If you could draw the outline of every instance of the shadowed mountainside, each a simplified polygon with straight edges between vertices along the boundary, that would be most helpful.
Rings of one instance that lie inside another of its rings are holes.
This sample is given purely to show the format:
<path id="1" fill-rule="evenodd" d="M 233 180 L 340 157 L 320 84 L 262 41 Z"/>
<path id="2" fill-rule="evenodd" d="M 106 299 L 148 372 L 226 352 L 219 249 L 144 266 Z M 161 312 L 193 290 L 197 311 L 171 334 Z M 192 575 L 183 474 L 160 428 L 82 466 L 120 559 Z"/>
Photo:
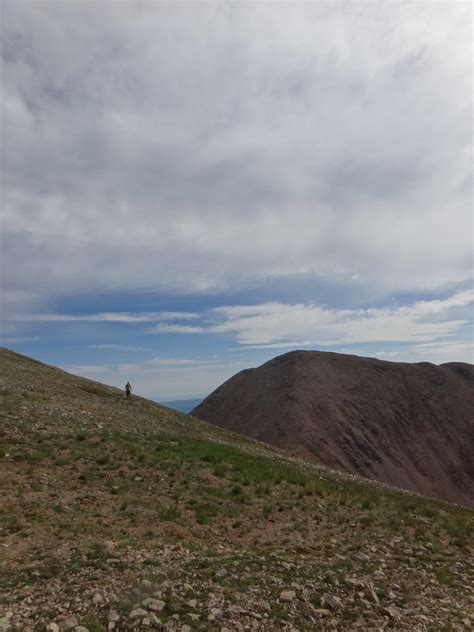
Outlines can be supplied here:
<path id="1" fill-rule="evenodd" d="M 315 351 L 295 351 L 277 357 L 258 368 L 242 371 L 225 382 L 191 412 L 194 416 L 250 437 L 267 442 L 334 469 L 359 475 L 438 498 L 474 506 L 474 366 L 464 363 L 451 363 L 438 366 L 428 363 L 409 364 L 388 362 L 369 358 Z"/>

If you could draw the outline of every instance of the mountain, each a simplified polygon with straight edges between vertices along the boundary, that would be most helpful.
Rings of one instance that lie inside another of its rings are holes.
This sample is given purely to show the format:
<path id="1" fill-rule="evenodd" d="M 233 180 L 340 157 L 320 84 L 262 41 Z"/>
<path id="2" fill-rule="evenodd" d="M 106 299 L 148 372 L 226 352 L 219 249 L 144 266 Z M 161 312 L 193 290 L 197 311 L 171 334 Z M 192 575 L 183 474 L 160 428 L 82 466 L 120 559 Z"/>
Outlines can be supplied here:
<path id="1" fill-rule="evenodd" d="M 0 631 L 5 632 L 62 631 L 93 632 L 138 630 L 184 631 L 371 630 L 473 629 L 471 584 L 474 520 L 473 510 L 405 493 L 381 484 L 338 473 L 291 456 L 274 447 L 260 443 L 133 395 L 129 403 L 121 390 L 82 378 L 6 350 L 0 350 Z"/>
<path id="2" fill-rule="evenodd" d="M 194 399 L 186 399 L 167 401 L 159 402 L 167 407 L 172 408 L 179 411 L 179 412 L 188 413 L 196 407 L 197 407 L 202 400 L 202 398 L 198 398 Z"/>
<path id="3" fill-rule="evenodd" d="M 230 378 L 191 412 L 194 416 L 250 437 L 267 442 L 334 469 L 362 476 L 441 499 L 474 506 L 474 366 L 463 363 L 451 363 L 438 366 L 428 363 L 395 363 L 348 355 L 313 351 L 295 351 L 277 357 L 256 369 L 245 370 Z"/>

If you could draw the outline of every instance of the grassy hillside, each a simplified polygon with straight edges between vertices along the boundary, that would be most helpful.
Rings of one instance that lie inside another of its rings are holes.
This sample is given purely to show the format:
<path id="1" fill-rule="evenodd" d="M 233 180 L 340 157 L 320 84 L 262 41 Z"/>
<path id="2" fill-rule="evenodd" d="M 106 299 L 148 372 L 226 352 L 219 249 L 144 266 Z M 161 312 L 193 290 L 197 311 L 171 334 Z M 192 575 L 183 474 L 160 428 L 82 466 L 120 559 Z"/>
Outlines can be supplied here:
<path id="1" fill-rule="evenodd" d="M 474 625 L 472 594 L 473 570 L 473 512 L 334 473 L 286 456 L 281 452 L 136 397 L 129 404 L 118 390 L 62 372 L 7 351 L 1 351 L 0 490 L 0 630 L 119 630 L 146 628 L 173 630 L 379 630 L 464 630 Z"/>

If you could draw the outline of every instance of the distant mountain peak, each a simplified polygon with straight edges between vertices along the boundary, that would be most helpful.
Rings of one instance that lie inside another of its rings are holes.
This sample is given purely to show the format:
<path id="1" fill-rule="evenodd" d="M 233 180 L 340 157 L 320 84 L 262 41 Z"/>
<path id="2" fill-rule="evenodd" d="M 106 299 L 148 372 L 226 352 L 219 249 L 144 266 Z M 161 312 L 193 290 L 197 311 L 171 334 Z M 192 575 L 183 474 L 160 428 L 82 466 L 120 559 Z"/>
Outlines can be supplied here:
<path id="1" fill-rule="evenodd" d="M 192 411 L 193 415 L 226 428 L 277 446 L 335 469 L 356 474 L 435 497 L 474 506 L 474 365 L 453 362 L 439 366 L 426 362 L 413 364 L 389 362 L 372 358 L 317 351 L 298 350 L 283 354 L 254 369 L 242 371 L 229 379 Z"/>

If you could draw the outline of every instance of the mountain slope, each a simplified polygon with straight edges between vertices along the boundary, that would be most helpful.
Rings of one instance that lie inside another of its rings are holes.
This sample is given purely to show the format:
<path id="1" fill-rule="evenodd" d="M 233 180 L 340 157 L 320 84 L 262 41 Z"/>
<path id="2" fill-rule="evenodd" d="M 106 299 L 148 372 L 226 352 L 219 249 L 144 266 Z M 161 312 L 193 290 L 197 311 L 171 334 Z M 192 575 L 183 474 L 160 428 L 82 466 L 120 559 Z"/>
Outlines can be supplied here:
<path id="1" fill-rule="evenodd" d="M 298 351 L 279 356 L 258 368 L 240 372 L 222 385 L 192 411 L 193 415 L 215 424 L 286 449 L 332 468 L 356 474 L 442 499 L 474 506 L 474 366 L 462 363 L 454 363 L 438 366 L 427 363 L 411 364 L 386 362 L 362 357 L 312 351 Z"/>
<path id="2" fill-rule="evenodd" d="M 129 404 L 119 390 L 69 374 L 5 350 L 0 352 L 0 631 L 100 631 L 150 629 L 187 632 L 197 630 L 373 630 L 387 627 L 398 630 L 469 629 L 474 622 L 471 606 L 473 511 L 433 501 L 339 474 L 288 456 L 280 451 L 134 396 Z"/>

